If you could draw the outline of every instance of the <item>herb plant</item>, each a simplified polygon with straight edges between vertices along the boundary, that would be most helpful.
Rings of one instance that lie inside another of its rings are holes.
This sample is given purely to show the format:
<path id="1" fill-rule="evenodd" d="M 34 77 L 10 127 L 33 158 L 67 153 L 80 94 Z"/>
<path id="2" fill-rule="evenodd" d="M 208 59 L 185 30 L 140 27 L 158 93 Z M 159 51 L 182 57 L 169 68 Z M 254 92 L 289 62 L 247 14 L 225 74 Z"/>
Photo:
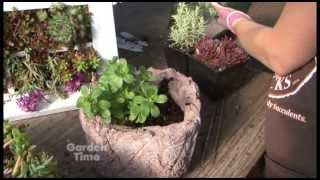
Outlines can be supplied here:
<path id="1" fill-rule="evenodd" d="M 128 65 L 126 60 L 122 58 L 114 58 L 106 64 L 106 67 L 100 79 L 90 87 L 83 85 L 81 88 L 81 95 L 77 102 L 77 106 L 83 109 L 85 115 L 88 119 L 92 119 L 96 116 L 100 116 L 104 123 L 116 123 L 121 124 L 130 123 L 143 123 L 150 117 L 158 117 L 160 114 L 157 104 L 162 104 L 167 102 L 167 96 L 162 94 L 158 94 L 158 87 L 152 83 L 157 78 L 144 68 L 140 68 L 139 70 L 135 70 L 130 66 Z"/>
<path id="2" fill-rule="evenodd" d="M 51 157 L 44 152 L 40 152 L 36 151 L 36 146 L 31 144 L 30 140 L 26 133 L 20 128 L 15 127 L 15 126 L 7 121 L 5 121 L 4 124 L 4 146 L 3 144 L 4 156 L 3 163 L 4 167 L 3 171 L 6 178 L 23 178 L 52 177 L 56 177 L 56 171 L 57 167 L 56 165 L 56 161 L 54 161 L 52 155 Z"/>
<path id="3" fill-rule="evenodd" d="M 172 16 L 173 20 L 173 24 L 170 28 L 169 39 L 171 42 L 171 46 L 175 47 L 183 51 L 188 52 L 192 51 L 194 46 L 200 39 L 204 34 L 206 30 L 206 23 L 204 19 L 201 14 L 201 12 L 199 6 L 192 7 L 192 6 L 187 4 L 183 2 L 182 2 L 178 4 L 178 5 L 176 14 Z"/>

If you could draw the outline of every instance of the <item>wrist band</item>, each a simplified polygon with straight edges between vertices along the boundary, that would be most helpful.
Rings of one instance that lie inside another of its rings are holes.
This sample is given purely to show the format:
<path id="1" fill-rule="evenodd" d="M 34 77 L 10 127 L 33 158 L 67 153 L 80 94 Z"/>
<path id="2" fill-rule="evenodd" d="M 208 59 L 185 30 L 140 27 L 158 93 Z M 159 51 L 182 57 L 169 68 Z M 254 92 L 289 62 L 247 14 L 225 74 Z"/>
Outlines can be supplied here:
<path id="1" fill-rule="evenodd" d="M 235 11 L 231 12 L 231 13 L 227 15 L 226 20 L 226 24 L 227 26 L 230 30 L 231 31 L 234 33 L 235 33 L 232 27 L 232 24 L 236 21 L 240 20 L 242 18 L 249 20 L 251 19 L 250 16 L 249 16 L 246 14 L 240 11 Z"/>

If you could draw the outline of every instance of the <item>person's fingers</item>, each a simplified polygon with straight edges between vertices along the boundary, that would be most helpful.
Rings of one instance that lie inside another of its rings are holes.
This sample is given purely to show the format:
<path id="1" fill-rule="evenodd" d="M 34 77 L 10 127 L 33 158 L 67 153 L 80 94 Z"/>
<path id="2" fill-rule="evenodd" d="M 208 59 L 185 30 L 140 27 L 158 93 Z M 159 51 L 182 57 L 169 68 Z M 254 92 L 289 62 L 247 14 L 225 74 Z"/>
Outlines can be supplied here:
<path id="1" fill-rule="evenodd" d="M 219 8 L 223 7 L 223 6 L 216 2 L 211 2 L 211 4 L 215 9 L 219 9 Z"/>
<path id="2" fill-rule="evenodd" d="M 211 3 L 213 7 L 217 12 L 219 15 L 219 17 L 226 17 L 230 12 L 231 11 L 233 10 L 229 9 L 231 8 L 225 7 L 221 5 L 216 2 L 211 2 Z"/>
<path id="3" fill-rule="evenodd" d="M 216 2 L 211 2 L 211 4 L 215 10 L 219 13 L 222 6 Z"/>
<path id="4" fill-rule="evenodd" d="M 225 22 L 222 18 L 218 18 L 217 21 L 218 23 L 224 26 L 226 26 Z"/>

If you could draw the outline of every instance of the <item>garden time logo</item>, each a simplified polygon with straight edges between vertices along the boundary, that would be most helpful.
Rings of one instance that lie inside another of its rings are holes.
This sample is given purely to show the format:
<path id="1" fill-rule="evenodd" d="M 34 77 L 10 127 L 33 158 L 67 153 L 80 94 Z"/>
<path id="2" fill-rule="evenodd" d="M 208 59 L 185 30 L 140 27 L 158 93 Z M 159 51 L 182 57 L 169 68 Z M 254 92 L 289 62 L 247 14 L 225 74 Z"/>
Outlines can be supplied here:
<path id="1" fill-rule="evenodd" d="M 106 146 L 96 145 L 90 144 L 92 145 L 75 145 L 74 143 L 70 143 L 66 145 L 67 150 L 70 152 L 72 152 L 76 161 L 100 161 L 100 156 L 95 152 L 103 151 L 107 151 L 107 147 Z"/>

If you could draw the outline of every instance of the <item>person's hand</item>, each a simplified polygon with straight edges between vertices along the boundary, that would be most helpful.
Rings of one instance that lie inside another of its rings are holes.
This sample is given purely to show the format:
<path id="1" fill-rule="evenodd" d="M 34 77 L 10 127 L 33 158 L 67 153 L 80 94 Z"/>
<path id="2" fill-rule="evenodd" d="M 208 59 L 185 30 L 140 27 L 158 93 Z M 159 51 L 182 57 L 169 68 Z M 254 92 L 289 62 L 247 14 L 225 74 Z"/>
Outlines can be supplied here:
<path id="1" fill-rule="evenodd" d="M 243 19 L 251 19 L 248 15 L 240 11 L 227 7 L 225 7 L 221 5 L 216 2 L 211 2 L 211 3 L 213 7 L 216 11 L 219 17 L 217 22 L 226 27 L 231 31 L 234 33 L 235 33 L 233 28 L 236 23 Z"/>

